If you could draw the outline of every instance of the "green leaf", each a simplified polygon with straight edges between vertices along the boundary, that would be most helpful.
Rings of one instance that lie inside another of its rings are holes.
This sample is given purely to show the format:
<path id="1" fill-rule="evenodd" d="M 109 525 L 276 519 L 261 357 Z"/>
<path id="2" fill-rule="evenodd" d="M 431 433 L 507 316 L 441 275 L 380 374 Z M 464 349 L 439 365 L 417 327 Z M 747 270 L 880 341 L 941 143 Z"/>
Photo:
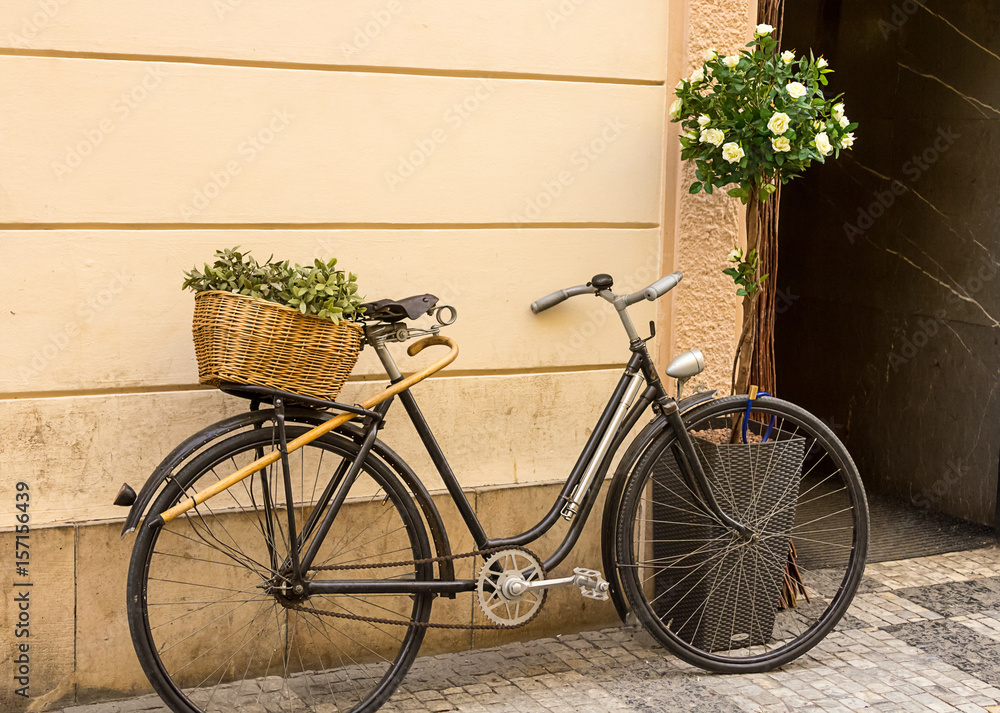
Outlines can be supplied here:
<path id="1" fill-rule="evenodd" d="M 261 264 L 248 252 L 241 252 L 238 248 L 216 250 L 214 264 L 192 269 L 184 273 L 183 288 L 195 291 L 218 290 L 249 296 L 256 299 L 265 299 L 289 306 L 305 314 L 321 315 L 336 322 L 341 314 L 356 315 L 361 313 L 356 276 L 351 273 L 351 280 L 345 279 L 343 272 L 334 270 L 336 258 L 325 261 L 314 258 L 311 264 L 304 266 L 296 264 L 291 268 L 288 260 L 275 262 L 273 255 Z M 334 306 L 339 302 L 341 307 Z"/>
<path id="2" fill-rule="evenodd" d="M 693 182 L 689 189 L 689 194 L 695 194 L 699 192 L 703 189 L 703 184 L 700 182 Z"/>

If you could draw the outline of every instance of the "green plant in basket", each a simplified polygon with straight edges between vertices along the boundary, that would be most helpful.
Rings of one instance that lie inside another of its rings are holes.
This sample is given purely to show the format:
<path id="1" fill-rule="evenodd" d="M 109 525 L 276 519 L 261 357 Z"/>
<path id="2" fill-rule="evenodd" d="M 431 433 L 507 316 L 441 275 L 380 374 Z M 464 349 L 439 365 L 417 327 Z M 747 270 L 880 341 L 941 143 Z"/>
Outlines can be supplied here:
<path id="1" fill-rule="evenodd" d="M 290 265 L 289 261 L 274 261 L 272 256 L 261 264 L 247 251 L 242 253 L 238 246 L 232 249 L 216 250 L 214 262 L 210 265 L 206 263 L 202 269 L 194 268 L 186 273 L 182 287 L 197 292 L 213 290 L 233 293 L 269 301 L 296 309 L 303 315 L 312 315 L 338 323 L 343 318 L 351 319 L 363 313 L 355 274 L 336 269 L 337 259 L 333 258 L 326 262 L 316 259 L 312 265 Z"/>

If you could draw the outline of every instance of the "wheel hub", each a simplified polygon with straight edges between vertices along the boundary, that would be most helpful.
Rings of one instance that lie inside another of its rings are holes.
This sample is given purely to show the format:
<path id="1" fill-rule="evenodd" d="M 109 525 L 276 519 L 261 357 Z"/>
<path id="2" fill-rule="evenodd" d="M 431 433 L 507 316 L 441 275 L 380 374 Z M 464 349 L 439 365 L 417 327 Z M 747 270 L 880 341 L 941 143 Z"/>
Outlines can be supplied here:
<path id="1" fill-rule="evenodd" d="M 264 591 L 275 597 L 277 602 L 286 607 L 293 607 L 311 598 L 302 582 L 297 583 L 285 579 L 282 575 L 277 575 L 263 585 Z"/>

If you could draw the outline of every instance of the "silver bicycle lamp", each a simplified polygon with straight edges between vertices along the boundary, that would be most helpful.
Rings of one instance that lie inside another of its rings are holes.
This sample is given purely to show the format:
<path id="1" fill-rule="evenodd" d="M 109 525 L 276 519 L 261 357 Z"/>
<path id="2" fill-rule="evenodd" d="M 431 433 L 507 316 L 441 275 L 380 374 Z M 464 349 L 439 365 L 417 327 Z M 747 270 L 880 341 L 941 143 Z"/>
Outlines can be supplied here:
<path id="1" fill-rule="evenodd" d="M 675 357 L 668 366 L 666 370 L 667 375 L 677 380 L 677 401 L 681 399 L 683 387 L 688 380 L 703 371 L 705 367 L 705 363 L 703 355 L 699 349 L 691 349 Z"/>

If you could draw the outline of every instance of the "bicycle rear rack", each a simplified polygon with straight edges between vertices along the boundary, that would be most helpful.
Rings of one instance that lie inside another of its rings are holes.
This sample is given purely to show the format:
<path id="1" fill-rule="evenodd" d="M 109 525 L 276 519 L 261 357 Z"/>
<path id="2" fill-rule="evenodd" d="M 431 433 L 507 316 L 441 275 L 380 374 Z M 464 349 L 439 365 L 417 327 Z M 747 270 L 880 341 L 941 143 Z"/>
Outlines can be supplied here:
<path id="1" fill-rule="evenodd" d="M 151 521 L 151 526 L 158 527 L 176 518 L 262 469 L 328 433 L 361 414 L 368 412 L 375 406 L 418 383 L 452 363 L 460 352 L 457 345 L 451 338 L 441 335 L 436 335 L 419 340 L 408 347 L 407 354 L 414 357 L 425 348 L 434 345 L 444 345 L 450 348 L 449 353 L 422 370 L 391 384 L 384 390 L 355 407 L 343 408 L 346 412 L 310 430 L 288 443 L 286 449 L 275 450 L 231 474 L 222 480 L 169 508 Z M 292 394 L 294 399 L 298 399 L 298 395 Z"/>

